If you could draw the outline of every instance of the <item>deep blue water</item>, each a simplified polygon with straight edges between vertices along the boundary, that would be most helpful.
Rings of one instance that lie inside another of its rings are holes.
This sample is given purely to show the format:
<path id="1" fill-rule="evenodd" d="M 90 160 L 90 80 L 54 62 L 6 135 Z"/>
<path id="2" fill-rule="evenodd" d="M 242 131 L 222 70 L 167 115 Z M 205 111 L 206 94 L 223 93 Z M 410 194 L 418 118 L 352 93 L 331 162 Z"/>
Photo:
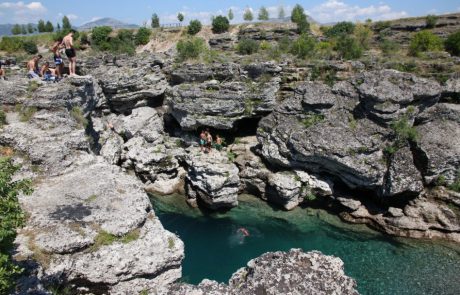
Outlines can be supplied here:
<path id="1" fill-rule="evenodd" d="M 361 294 L 460 294 L 460 250 L 452 245 L 430 242 L 424 242 L 407 239 L 392 238 L 373 231 L 364 226 L 344 224 L 336 217 L 321 210 L 303 209 L 299 208 L 290 212 L 280 211 L 272 208 L 265 203 L 253 197 L 241 196 L 239 206 L 224 214 L 209 214 L 187 207 L 183 196 L 170 196 L 166 197 L 152 197 L 154 208 L 165 228 L 179 235 L 185 244 L 185 258 L 183 262 L 183 281 L 196 284 L 205 278 L 226 282 L 237 269 L 246 265 L 249 260 L 269 251 L 288 250 L 292 248 L 301 248 L 305 250 L 319 250 L 325 254 L 339 257 L 345 262 L 345 273 L 356 280 Z M 250 233 L 250 237 L 245 237 L 237 230 L 242 227 L 246 228 Z"/>

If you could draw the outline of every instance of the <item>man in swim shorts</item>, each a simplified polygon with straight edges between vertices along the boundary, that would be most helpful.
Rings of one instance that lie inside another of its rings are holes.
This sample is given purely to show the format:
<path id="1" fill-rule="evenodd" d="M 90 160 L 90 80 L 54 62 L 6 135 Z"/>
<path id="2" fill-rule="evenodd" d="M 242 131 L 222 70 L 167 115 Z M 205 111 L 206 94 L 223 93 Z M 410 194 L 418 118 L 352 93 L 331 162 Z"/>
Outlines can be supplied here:
<path id="1" fill-rule="evenodd" d="M 60 38 L 54 43 L 51 49 L 51 50 L 53 53 L 53 58 L 55 63 L 56 75 L 57 78 L 60 79 L 64 73 L 64 64 L 60 51 L 61 46 L 62 42 L 62 38 Z"/>
<path id="2" fill-rule="evenodd" d="M 69 72 L 70 76 L 75 76 L 76 74 L 76 51 L 73 45 L 73 37 L 76 31 L 72 29 L 63 39 L 62 45 L 63 44 L 65 48 L 66 57 L 67 56 L 69 60 Z"/>
<path id="3" fill-rule="evenodd" d="M 39 67 L 38 63 L 39 61 L 42 57 L 42 55 L 37 55 L 27 63 L 28 75 L 28 77 L 32 79 L 39 78 Z"/>

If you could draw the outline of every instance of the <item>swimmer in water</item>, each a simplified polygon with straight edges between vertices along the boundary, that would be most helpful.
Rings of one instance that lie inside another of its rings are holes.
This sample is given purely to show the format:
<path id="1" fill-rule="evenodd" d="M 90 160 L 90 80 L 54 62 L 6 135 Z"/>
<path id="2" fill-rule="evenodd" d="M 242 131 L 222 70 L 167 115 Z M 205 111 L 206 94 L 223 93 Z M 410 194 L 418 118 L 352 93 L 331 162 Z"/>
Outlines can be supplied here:
<path id="1" fill-rule="evenodd" d="M 250 236 L 249 231 L 246 229 L 242 227 L 237 230 L 243 234 L 243 236 L 247 237 Z"/>

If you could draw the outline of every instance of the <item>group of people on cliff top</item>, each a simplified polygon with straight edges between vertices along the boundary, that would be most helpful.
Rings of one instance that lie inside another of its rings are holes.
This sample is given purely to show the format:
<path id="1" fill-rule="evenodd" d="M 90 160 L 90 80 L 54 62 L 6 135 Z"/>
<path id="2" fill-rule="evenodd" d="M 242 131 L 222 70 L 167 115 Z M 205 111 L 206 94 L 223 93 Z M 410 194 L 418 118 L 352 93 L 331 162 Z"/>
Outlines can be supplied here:
<path id="1" fill-rule="evenodd" d="M 199 143 L 201 152 L 210 153 L 213 147 L 214 148 L 218 151 L 221 151 L 223 146 L 223 141 L 221 137 L 217 133 L 215 142 L 214 143 L 213 137 L 210 132 L 209 129 L 203 129 L 200 134 L 200 138 Z"/>
<path id="2" fill-rule="evenodd" d="M 73 43 L 73 37 L 76 31 L 72 29 L 64 38 L 56 40 L 51 49 L 52 53 L 53 51 L 53 56 L 55 67 L 50 67 L 50 62 L 45 62 L 40 68 L 39 63 L 42 58 L 42 55 L 38 55 L 33 57 L 27 64 L 27 68 L 28 72 L 27 76 L 31 79 L 38 79 L 42 77 L 44 81 L 58 81 L 62 78 L 65 73 L 64 66 L 64 61 L 61 54 L 61 49 L 64 49 L 66 55 L 69 60 L 69 76 L 76 76 L 76 52 Z"/>

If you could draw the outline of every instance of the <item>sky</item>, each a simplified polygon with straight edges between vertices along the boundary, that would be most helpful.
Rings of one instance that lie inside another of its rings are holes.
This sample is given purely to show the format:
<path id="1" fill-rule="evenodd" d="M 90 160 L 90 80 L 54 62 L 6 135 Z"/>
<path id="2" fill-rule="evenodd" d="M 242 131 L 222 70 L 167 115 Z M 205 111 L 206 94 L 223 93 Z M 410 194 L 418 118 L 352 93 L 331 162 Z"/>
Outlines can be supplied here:
<path id="1" fill-rule="evenodd" d="M 148 23 L 152 13 L 158 13 L 161 23 L 177 23 L 177 13 L 182 12 L 185 16 L 185 23 L 192 19 L 198 19 L 205 23 L 209 23 L 212 16 L 216 16 L 221 14 L 226 15 L 229 9 L 233 10 L 235 17 L 234 22 L 241 22 L 243 12 L 248 7 L 256 13 L 262 5 L 268 8 L 271 17 L 277 17 L 279 7 L 283 6 L 288 16 L 296 3 L 302 5 L 310 16 L 321 23 L 325 23 L 341 21 L 362 21 L 367 19 L 380 20 L 431 14 L 440 14 L 452 12 L 460 12 L 460 1 L 456 0 L 379 0 L 375 1 L 345 0 L 250 0 L 207 0 L 203 1 L 153 0 L 133 0 L 129 1 L 103 0 L 72 0 L 10 1 L 0 0 L 0 24 L 11 23 L 36 23 L 40 19 L 49 20 L 56 24 L 64 15 L 68 16 L 73 25 L 79 26 L 85 23 L 105 17 L 111 17 L 129 23 L 140 25 Z"/>

